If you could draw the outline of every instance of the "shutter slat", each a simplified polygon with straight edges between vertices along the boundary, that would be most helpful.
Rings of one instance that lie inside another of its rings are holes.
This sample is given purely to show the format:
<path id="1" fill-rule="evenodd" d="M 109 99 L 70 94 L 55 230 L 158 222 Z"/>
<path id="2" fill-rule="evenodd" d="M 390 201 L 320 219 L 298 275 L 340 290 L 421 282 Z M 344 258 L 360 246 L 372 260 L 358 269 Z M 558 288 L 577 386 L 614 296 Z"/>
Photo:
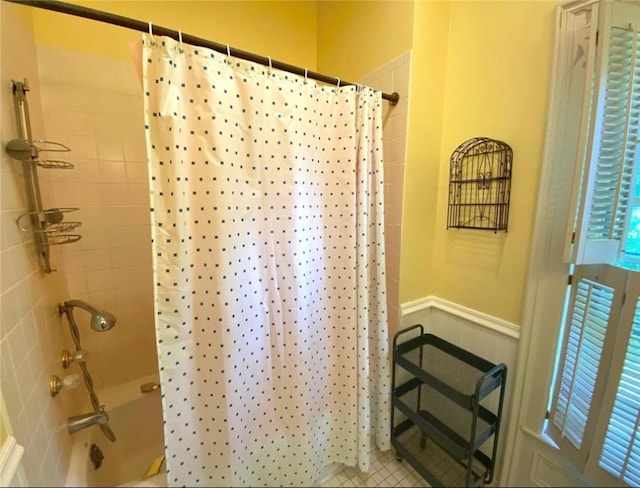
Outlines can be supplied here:
<path id="1" fill-rule="evenodd" d="M 632 31 L 613 27 L 611 35 L 607 74 L 604 93 L 604 105 L 600 130 L 600 142 L 594 178 L 595 184 L 588 216 L 587 233 L 587 240 L 598 240 L 609 239 L 620 241 L 623 236 L 630 196 L 636 140 L 635 134 L 639 125 L 637 116 L 630 120 L 627 116 L 628 107 L 640 104 L 640 92 L 637 88 L 640 78 L 634 75 L 639 72 L 633 59 L 634 47 L 634 36 Z"/>

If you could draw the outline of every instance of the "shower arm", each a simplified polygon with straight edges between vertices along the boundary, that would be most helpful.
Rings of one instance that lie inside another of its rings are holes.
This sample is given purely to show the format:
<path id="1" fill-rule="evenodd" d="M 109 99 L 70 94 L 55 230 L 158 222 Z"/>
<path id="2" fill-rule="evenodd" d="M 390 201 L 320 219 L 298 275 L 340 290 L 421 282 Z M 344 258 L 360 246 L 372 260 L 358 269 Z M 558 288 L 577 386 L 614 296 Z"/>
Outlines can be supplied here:
<path id="1" fill-rule="evenodd" d="M 91 313 L 99 313 L 98 310 L 86 303 L 77 300 L 73 300 L 58 305 L 59 316 L 66 315 L 71 335 L 77 351 L 82 350 L 79 328 L 73 315 L 73 309 L 75 305 Z M 93 380 L 84 360 L 77 363 L 82 371 L 84 384 L 88 392 L 91 404 L 95 413 L 104 413 L 104 407 L 101 405 L 93 384 Z M 106 437 L 112 442 L 116 442 L 116 437 L 109 425 L 108 422 L 98 425 Z"/>

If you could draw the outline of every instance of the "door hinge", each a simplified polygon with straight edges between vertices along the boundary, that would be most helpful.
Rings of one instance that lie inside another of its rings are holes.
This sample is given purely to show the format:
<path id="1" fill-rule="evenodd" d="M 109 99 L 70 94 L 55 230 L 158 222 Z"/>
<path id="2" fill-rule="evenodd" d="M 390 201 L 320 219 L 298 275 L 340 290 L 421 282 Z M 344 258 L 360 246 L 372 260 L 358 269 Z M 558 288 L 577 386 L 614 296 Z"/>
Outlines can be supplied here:
<path id="1" fill-rule="evenodd" d="M 569 275 L 568 277 L 567 284 L 570 285 L 572 284 L 573 275 Z"/>
<path id="2" fill-rule="evenodd" d="M 575 242 L 576 234 L 575 230 L 572 234 L 571 240 L 571 244 L 574 244 Z"/>
<path id="3" fill-rule="evenodd" d="M 595 43 L 596 47 L 598 45 L 599 37 L 599 31 L 596 31 L 595 38 Z"/>
<path id="4" fill-rule="evenodd" d="M 550 418 L 550 414 L 549 410 L 546 410 L 544 419 L 547 420 Z"/>

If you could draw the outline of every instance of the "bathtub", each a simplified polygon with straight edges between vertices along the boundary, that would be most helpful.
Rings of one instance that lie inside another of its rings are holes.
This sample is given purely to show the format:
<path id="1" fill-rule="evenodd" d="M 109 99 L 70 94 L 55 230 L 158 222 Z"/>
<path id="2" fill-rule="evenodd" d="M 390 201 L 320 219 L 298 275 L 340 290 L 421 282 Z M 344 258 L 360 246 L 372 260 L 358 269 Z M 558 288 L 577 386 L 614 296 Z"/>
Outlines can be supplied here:
<path id="1" fill-rule="evenodd" d="M 144 394 L 140 392 L 140 385 L 147 382 L 158 382 L 157 376 L 153 375 L 98 392 L 101 403 L 105 405 L 109 418 L 109 424 L 117 438 L 115 443 L 108 440 L 98 426 L 93 426 L 72 435 L 73 443 L 70 463 L 66 479 L 66 486 L 133 486 L 166 487 L 167 483 L 164 463 L 158 474 L 143 481 L 141 479 L 153 461 L 164 452 L 163 420 L 160 394 L 159 390 Z M 95 470 L 90 459 L 90 449 L 92 444 L 98 445 L 104 456 L 101 467 Z M 86 412 L 90 411 L 90 407 L 86 407 Z"/>

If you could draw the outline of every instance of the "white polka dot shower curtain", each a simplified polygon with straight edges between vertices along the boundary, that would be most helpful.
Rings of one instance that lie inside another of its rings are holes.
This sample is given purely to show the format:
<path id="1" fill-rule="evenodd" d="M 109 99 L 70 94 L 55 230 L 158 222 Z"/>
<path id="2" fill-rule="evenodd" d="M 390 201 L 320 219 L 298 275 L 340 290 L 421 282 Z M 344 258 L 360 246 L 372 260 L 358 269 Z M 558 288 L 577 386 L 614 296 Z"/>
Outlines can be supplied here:
<path id="1" fill-rule="evenodd" d="M 314 81 L 167 39 L 145 35 L 143 55 L 146 131 L 150 170 L 157 340 L 164 412 L 168 480 L 170 485 L 239 486 L 310 486 L 326 466 L 338 462 L 368 470 L 372 446 L 389 449 L 389 359 L 384 266 L 381 94 L 367 88 L 320 86 Z"/>

